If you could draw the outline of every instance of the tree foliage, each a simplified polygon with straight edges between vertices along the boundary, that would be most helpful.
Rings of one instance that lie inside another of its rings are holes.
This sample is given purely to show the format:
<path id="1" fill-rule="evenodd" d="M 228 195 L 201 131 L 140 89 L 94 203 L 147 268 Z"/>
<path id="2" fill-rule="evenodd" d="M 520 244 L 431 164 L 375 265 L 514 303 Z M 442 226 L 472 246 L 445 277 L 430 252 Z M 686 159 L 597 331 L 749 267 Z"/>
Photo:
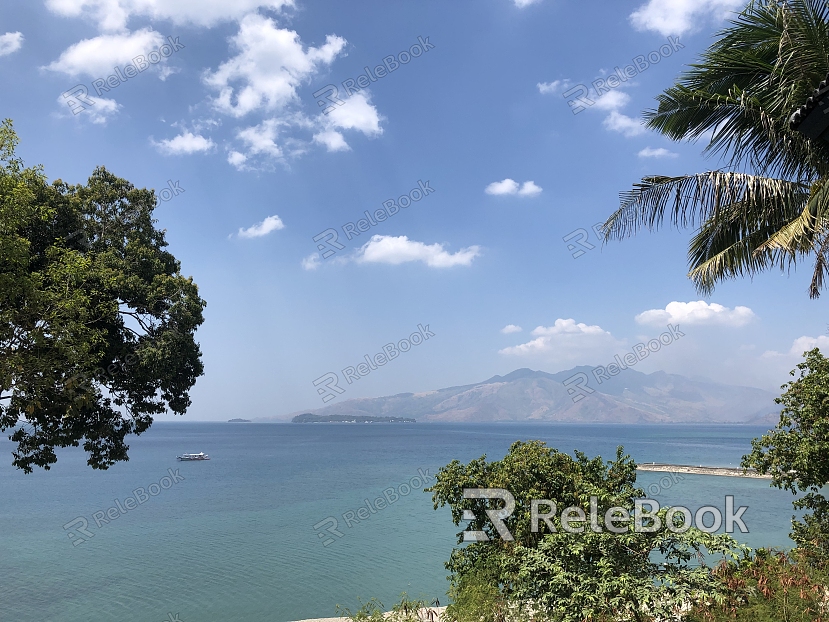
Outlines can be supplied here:
<path id="1" fill-rule="evenodd" d="M 779 422 L 774 430 L 752 442 L 752 452 L 743 458 L 743 466 L 756 469 L 760 473 L 772 475 L 772 485 L 790 491 L 794 494 L 807 493 L 794 502 L 795 509 L 807 510 L 803 520 L 799 521 L 793 518 L 791 537 L 814 564 L 825 566 L 829 565 L 829 502 L 820 491 L 829 483 L 829 390 L 829 360 L 816 348 L 805 353 L 805 358 L 790 375 L 799 377 L 783 386 L 785 392 L 774 401 L 783 405 Z"/>
<path id="2" fill-rule="evenodd" d="M 514 443 L 503 460 L 487 462 L 485 455 L 465 465 L 456 460 L 440 469 L 432 488 L 434 508 L 449 504 L 455 525 L 459 525 L 467 509 L 476 515 L 467 528 L 486 532 L 490 541 L 472 543 L 454 550 L 446 566 L 451 573 L 453 603 L 446 612 L 455 622 L 514 620 L 524 617 L 562 622 L 581 622 L 585 620 L 648 621 L 676 615 L 684 606 L 702 599 L 723 599 L 711 569 L 701 562 L 706 551 L 732 559 L 748 551 L 726 534 L 712 535 L 690 526 L 683 534 L 668 530 L 665 507 L 658 512 L 661 525 L 650 524 L 650 531 L 637 530 L 632 517 L 637 499 L 644 497 L 644 491 L 635 487 L 636 465 L 619 447 L 615 460 L 604 462 L 600 456 L 592 459 L 577 451 L 575 459 L 538 441 Z M 462 492 L 467 488 L 504 488 L 515 497 L 515 511 L 505 522 L 515 540 L 502 540 L 484 512 L 499 503 L 488 499 L 465 499 Z M 586 515 L 594 497 L 600 531 L 587 524 L 580 534 L 563 531 L 560 511 L 571 506 L 582 508 Z M 554 532 L 541 522 L 539 532 L 532 532 L 532 499 L 555 501 Z M 618 534 L 604 527 L 604 515 L 612 507 L 625 508 L 632 518 L 614 521 Z M 682 526 L 680 516 L 673 516 L 674 526 Z M 464 542 L 462 531 L 457 543 Z M 483 608 L 490 612 L 481 618 Z"/>
<path id="3" fill-rule="evenodd" d="M 126 436 L 147 431 L 155 415 L 169 410 L 182 415 L 190 405 L 189 390 L 204 370 L 194 332 L 203 321 L 204 303 L 193 280 L 182 275 L 179 262 L 166 249 L 165 233 L 155 228 L 152 216 L 157 201 L 152 190 L 141 189 L 99 167 L 85 184 L 71 185 L 59 180 L 48 183 L 40 167 L 26 168 L 14 152 L 18 140 L 9 119 L 0 126 L 0 431 L 11 431 L 10 439 L 17 443 L 12 464 L 26 472 L 56 463 L 55 448 L 77 446 L 82 442 L 92 468 L 104 469 L 128 458 Z"/>
<path id="4" fill-rule="evenodd" d="M 814 270 L 809 290 L 811 297 L 818 297 L 829 269 L 829 147 L 822 142 L 814 142 L 789 127 L 790 117 L 808 98 L 829 72 L 829 4 L 821 0 L 755 0 L 718 35 L 718 40 L 673 85 L 657 97 L 658 107 L 645 113 L 646 126 L 676 141 L 711 137 L 704 153 L 721 156 L 725 167 L 703 173 L 678 176 L 650 175 L 621 196 L 620 206 L 604 225 L 606 239 L 623 239 L 642 229 L 656 230 L 665 224 L 696 229 L 688 249 L 690 276 L 700 292 L 710 294 L 718 282 L 775 268 L 789 269 L 800 259 L 814 255 Z"/>

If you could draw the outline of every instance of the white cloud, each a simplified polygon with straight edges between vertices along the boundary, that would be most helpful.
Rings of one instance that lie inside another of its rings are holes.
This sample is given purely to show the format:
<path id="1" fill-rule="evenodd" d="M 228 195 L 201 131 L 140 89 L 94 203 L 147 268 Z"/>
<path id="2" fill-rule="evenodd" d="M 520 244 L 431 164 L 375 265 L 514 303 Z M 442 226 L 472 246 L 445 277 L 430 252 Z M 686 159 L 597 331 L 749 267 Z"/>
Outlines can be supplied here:
<path id="1" fill-rule="evenodd" d="M 358 92 L 348 98 L 342 106 L 335 107 L 328 115 L 324 115 L 324 122 L 330 127 L 358 130 L 368 136 L 376 136 L 382 134 L 383 130 L 380 126 L 382 119 L 377 110 L 370 102 L 370 95 L 364 92 Z"/>
<path id="2" fill-rule="evenodd" d="M 158 142 L 153 141 L 153 144 L 163 153 L 169 155 L 180 155 L 211 151 L 215 146 L 212 140 L 185 130 L 183 133 L 171 139 L 165 139 Z"/>
<path id="3" fill-rule="evenodd" d="M 536 84 L 538 89 L 541 94 L 556 94 L 565 91 L 571 86 L 571 82 L 567 78 L 562 80 L 556 80 L 552 82 L 546 83 L 541 82 Z"/>
<path id="4" fill-rule="evenodd" d="M 519 187 L 518 183 L 511 179 L 507 178 L 502 181 L 490 183 L 485 189 L 486 194 L 496 195 L 516 194 Z"/>
<path id="5" fill-rule="evenodd" d="M 622 133 L 625 137 L 631 137 L 645 133 L 645 126 L 639 121 L 613 110 L 607 118 L 603 121 L 603 125 L 608 129 Z"/>
<path id="6" fill-rule="evenodd" d="M 319 267 L 321 259 L 319 253 L 313 253 L 302 260 L 301 264 L 304 270 L 315 270 Z"/>
<path id="7" fill-rule="evenodd" d="M 247 156 L 235 150 L 231 150 L 228 155 L 227 161 L 236 168 L 241 170 L 247 160 Z"/>
<path id="8" fill-rule="evenodd" d="M 538 186 L 532 181 L 527 181 L 520 185 L 512 179 L 507 178 L 499 182 L 490 183 L 485 189 L 486 193 L 492 195 L 514 195 L 531 197 L 536 196 L 542 192 L 542 188 Z"/>
<path id="9" fill-rule="evenodd" d="M 283 229 L 285 226 L 279 217 L 275 215 L 265 218 L 262 222 L 245 229 L 240 228 L 238 234 L 239 238 L 256 238 L 265 236 L 274 231 Z"/>
<path id="10" fill-rule="evenodd" d="M 594 105 L 596 109 L 613 111 L 626 105 L 630 100 L 630 96 L 625 92 L 618 90 L 611 90 L 597 98 Z"/>
<path id="11" fill-rule="evenodd" d="M 324 130 L 314 135 L 313 138 L 314 142 L 325 145 L 329 152 L 346 151 L 351 149 L 340 132 L 333 130 Z"/>
<path id="12" fill-rule="evenodd" d="M 650 30 L 658 32 L 664 36 L 684 34 L 709 21 L 721 21 L 728 17 L 729 13 L 740 10 L 746 4 L 745 0 L 650 0 L 630 15 L 630 21 L 637 30 Z"/>
<path id="13" fill-rule="evenodd" d="M 91 105 L 84 101 L 82 109 L 77 115 L 73 114 L 66 104 L 68 100 L 61 95 L 57 100 L 60 106 L 61 110 L 67 110 L 68 114 L 58 116 L 65 116 L 79 118 L 86 118 L 95 124 L 104 124 L 120 110 L 121 106 L 114 99 L 101 98 L 90 95 L 85 96 L 85 100 L 92 101 Z M 80 104 L 74 102 L 76 106 Z"/>
<path id="14" fill-rule="evenodd" d="M 802 336 L 794 340 L 793 344 L 788 352 L 784 353 L 773 351 L 766 351 L 761 358 L 778 358 L 780 357 L 801 359 L 805 352 L 815 348 L 819 348 L 825 353 L 829 353 L 829 336 L 821 335 L 817 337 Z"/>
<path id="15" fill-rule="evenodd" d="M 8 32 L 0 36 L 0 57 L 11 54 L 19 50 L 22 46 L 24 39 L 22 32 Z"/>
<path id="16" fill-rule="evenodd" d="M 277 119 L 271 118 L 264 121 L 258 125 L 245 128 L 237 132 L 237 137 L 244 142 L 248 150 L 246 158 L 253 155 L 265 154 L 275 158 L 281 158 L 283 154 L 282 150 L 276 142 L 279 131 L 279 127 L 284 124 Z"/>
<path id="17" fill-rule="evenodd" d="M 209 27 L 225 21 L 237 20 L 259 8 L 278 10 L 288 6 L 293 6 L 293 0 L 235 0 L 231 2 L 224 0 L 198 0 L 194 1 L 154 0 L 47 0 L 46 5 L 51 12 L 67 17 L 82 17 L 94 19 L 102 30 L 116 31 L 126 29 L 130 17 L 145 17 L 154 20 L 168 20 L 177 25 L 191 25 Z"/>
<path id="18" fill-rule="evenodd" d="M 533 4 L 539 3 L 542 0 L 513 0 L 516 7 L 520 8 L 524 8 Z"/>
<path id="19" fill-rule="evenodd" d="M 509 324 L 502 328 L 500 332 L 504 334 L 510 334 L 520 332 L 523 330 L 521 327 L 513 324 Z"/>
<path id="20" fill-rule="evenodd" d="M 545 358 L 553 357 L 559 364 L 586 363 L 603 359 L 612 356 L 611 352 L 621 344 L 609 332 L 596 325 L 587 325 L 583 323 L 576 323 L 574 319 L 564 319 L 558 318 L 552 326 L 539 326 L 532 331 L 533 340 L 499 350 L 499 354 L 511 356 L 528 356 L 545 355 Z"/>
<path id="21" fill-rule="evenodd" d="M 429 245 L 417 241 L 409 240 L 407 236 L 392 236 L 374 235 L 371 240 L 359 249 L 356 254 L 356 261 L 363 263 L 381 263 L 393 265 L 397 265 L 408 262 L 420 261 L 431 267 L 440 268 L 446 268 L 458 265 L 465 266 L 470 266 L 474 258 L 480 255 L 480 246 L 472 246 L 463 248 L 454 253 L 446 251 L 443 244 L 436 243 Z"/>
<path id="22" fill-rule="evenodd" d="M 163 44 L 164 40 L 161 34 L 148 27 L 134 32 L 103 35 L 81 41 L 67 48 L 57 59 L 45 68 L 74 76 L 87 75 L 94 79 L 104 78 L 113 73 L 114 66 L 123 66 L 132 63 L 133 58 L 139 55 L 144 55 Z"/>
<path id="23" fill-rule="evenodd" d="M 664 148 L 653 148 L 647 147 L 638 152 L 638 156 L 641 158 L 675 158 L 679 155 Z"/>
<path id="24" fill-rule="evenodd" d="M 327 35 L 325 44 L 318 48 L 310 47 L 305 50 L 298 34 L 294 31 L 278 28 L 273 20 L 258 14 L 249 14 L 241 20 L 239 31 L 231 40 L 232 47 L 238 51 L 237 55 L 222 63 L 215 72 L 208 72 L 204 79 L 206 84 L 219 92 L 212 104 L 221 112 L 236 117 L 241 117 L 251 112 L 261 109 L 280 112 L 297 100 L 297 87 L 324 66 L 328 65 L 340 54 L 346 43 L 344 39 L 335 35 Z"/>
<path id="25" fill-rule="evenodd" d="M 756 317 L 754 313 L 750 308 L 743 306 L 737 306 L 732 309 L 716 303 L 710 303 L 701 300 L 697 301 L 683 302 L 674 301 L 668 304 L 665 309 L 658 309 L 648 310 L 635 316 L 636 322 L 640 324 L 660 325 L 664 326 L 668 323 L 680 324 L 717 325 L 724 325 L 734 327 L 739 327 L 746 324 Z"/>

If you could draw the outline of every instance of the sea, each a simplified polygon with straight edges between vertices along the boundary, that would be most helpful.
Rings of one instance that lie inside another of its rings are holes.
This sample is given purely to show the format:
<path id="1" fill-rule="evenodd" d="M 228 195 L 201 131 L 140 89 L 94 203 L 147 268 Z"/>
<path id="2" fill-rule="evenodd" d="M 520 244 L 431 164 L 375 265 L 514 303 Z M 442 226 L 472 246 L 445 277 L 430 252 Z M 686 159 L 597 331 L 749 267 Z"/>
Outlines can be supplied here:
<path id="1" fill-rule="evenodd" d="M 22 622 L 278 622 L 336 616 L 338 605 L 354 610 L 373 597 L 389 608 L 402 594 L 446 604 L 447 573 L 444 567 L 463 527 L 453 526 L 448 506 L 434 510 L 430 494 L 423 491 L 439 468 L 455 460 L 466 462 L 484 455 L 491 460 L 502 458 L 514 441 L 539 439 L 561 451 L 613 458 L 618 444 L 638 462 L 735 467 L 765 427 L 732 425 L 408 424 L 338 424 L 207 423 L 179 422 L 155 423 L 147 433 L 130 440 L 130 460 L 104 471 L 88 468 L 82 448 L 60 449 L 56 466 L 27 475 L 11 467 L 13 443 L 0 439 L 0 621 Z M 735 536 L 748 545 L 788 548 L 793 494 L 769 487 L 769 480 L 640 472 L 637 483 L 662 505 L 724 507 L 724 495 L 734 495 L 736 506 L 749 506 L 742 517 L 750 532 Z M 183 452 L 210 454 L 210 461 L 177 462 L 175 457 Z"/>

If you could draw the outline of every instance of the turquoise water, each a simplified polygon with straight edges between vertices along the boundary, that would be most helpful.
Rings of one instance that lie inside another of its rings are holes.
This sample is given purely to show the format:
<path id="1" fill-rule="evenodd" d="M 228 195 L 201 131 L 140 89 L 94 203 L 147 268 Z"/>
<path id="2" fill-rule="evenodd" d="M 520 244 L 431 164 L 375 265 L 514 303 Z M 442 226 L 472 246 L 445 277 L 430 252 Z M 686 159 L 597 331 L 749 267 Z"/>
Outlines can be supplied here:
<path id="1" fill-rule="evenodd" d="M 182 423 L 159 423 L 139 439 L 132 439 L 131 460 L 102 473 L 88 468 L 82 450 L 62 450 L 56 468 L 26 476 L 10 467 L 12 444 L 3 437 L 0 446 L 0 620 L 51 622 L 159 622 L 177 618 L 182 622 L 283 621 L 333 616 L 338 603 L 353 607 L 358 597 L 392 603 L 401 592 L 445 601 L 446 582 L 443 564 L 457 540 L 447 507 L 434 512 L 429 495 L 417 490 L 406 495 L 406 484 L 418 485 L 418 469 L 432 473 L 455 458 L 466 462 L 485 453 L 493 460 L 502 457 L 514 440 L 541 439 L 563 451 L 580 450 L 610 459 L 619 443 L 638 461 L 735 467 L 764 428 L 744 426 L 634 426 L 478 424 L 329 424 L 323 425 Z M 725 494 L 735 494 L 736 505 L 750 506 L 743 516 L 750 532 L 738 538 L 752 545 L 787 546 L 792 495 L 769 488 L 768 481 L 687 475 L 670 483 L 661 473 L 640 473 L 638 482 L 663 504 L 723 506 Z M 398 498 L 379 511 L 359 510 L 367 497 L 371 503 L 391 487 Z M 176 454 L 203 451 L 211 455 L 210 462 L 177 463 Z M 338 519 L 337 534 L 317 537 L 327 526 L 314 527 L 330 515 Z M 65 526 L 78 517 L 86 517 L 88 537 Z M 134 489 L 165 485 L 137 495 L 144 503 L 127 502 Z M 112 510 L 110 523 L 96 524 L 118 500 L 124 511 Z M 177 468 L 183 481 L 161 480 Z M 360 521 L 347 525 L 341 515 L 350 512 Z"/>

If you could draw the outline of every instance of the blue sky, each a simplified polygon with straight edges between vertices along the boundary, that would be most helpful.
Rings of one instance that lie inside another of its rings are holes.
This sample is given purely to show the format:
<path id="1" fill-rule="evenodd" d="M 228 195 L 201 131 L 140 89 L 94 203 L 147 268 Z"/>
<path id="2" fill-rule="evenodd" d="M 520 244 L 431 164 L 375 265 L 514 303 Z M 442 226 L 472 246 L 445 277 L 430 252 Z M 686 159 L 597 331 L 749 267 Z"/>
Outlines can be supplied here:
<path id="1" fill-rule="evenodd" d="M 685 336 L 635 366 L 776 390 L 807 347 L 828 346 L 826 300 L 808 300 L 809 267 L 722 284 L 709 299 L 699 296 L 686 276 L 688 231 L 663 231 L 601 246 L 591 229 L 618 206 L 618 194 L 647 174 L 684 174 L 716 168 L 720 162 L 700 156 L 704 144 L 675 144 L 640 126 L 641 113 L 705 49 L 739 0 L 641 0 L 614 2 L 546 0 L 492 0 L 347 3 L 321 0 L 53 0 L 30 2 L 11 0 L 0 6 L 0 76 L 5 89 L 1 116 L 12 118 L 21 139 L 20 154 L 29 165 L 42 163 L 49 178 L 83 183 L 97 165 L 161 195 L 156 215 L 185 274 L 193 276 L 208 304 L 199 335 L 207 371 L 194 388 L 189 420 L 221 420 L 238 416 L 276 416 L 324 405 L 312 381 L 363 361 L 427 325 L 434 336 L 344 387 L 337 401 L 467 384 L 525 367 L 553 372 L 579 365 L 603 365 L 677 323 Z M 317 247 L 314 236 L 334 228 L 341 248 Z M 357 222 L 388 204 L 385 222 Z M 580 83 L 589 86 L 584 110 L 572 93 Z M 330 85 L 336 86 L 339 100 L 320 108 Z M 401 196 L 419 199 L 391 215 Z M 386 76 L 374 75 L 386 59 Z M 610 77 L 617 66 L 625 80 Z"/>

